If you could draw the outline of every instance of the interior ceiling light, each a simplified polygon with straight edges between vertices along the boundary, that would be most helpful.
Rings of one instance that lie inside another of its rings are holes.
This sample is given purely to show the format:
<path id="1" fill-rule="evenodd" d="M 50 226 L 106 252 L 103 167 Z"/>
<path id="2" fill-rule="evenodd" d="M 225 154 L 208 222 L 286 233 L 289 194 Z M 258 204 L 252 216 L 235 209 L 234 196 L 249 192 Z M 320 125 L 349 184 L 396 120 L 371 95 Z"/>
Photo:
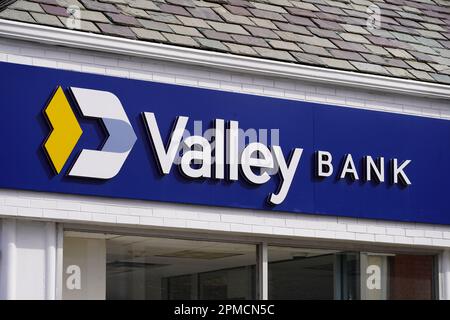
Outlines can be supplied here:
<path id="1" fill-rule="evenodd" d="M 185 250 L 181 251 L 170 253 L 158 255 L 155 256 L 162 257 L 182 258 L 197 259 L 211 260 L 230 257 L 242 255 L 242 254 L 237 253 L 223 252 L 211 252 L 195 250 Z"/>

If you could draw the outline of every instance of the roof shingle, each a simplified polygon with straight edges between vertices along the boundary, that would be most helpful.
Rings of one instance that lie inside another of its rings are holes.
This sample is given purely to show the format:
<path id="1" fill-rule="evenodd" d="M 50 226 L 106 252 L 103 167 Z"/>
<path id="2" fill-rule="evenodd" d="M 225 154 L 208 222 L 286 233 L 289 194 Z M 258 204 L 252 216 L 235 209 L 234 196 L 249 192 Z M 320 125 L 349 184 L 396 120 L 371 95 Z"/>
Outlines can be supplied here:
<path id="1" fill-rule="evenodd" d="M 80 31 L 100 33 L 115 36 L 223 52 L 303 64 L 433 82 L 445 84 L 450 84 L 450 1 L 438 0 L 349 0 L 252 0 L 248 1 L 240 0 L 19 0 L 3 2 L 4 6 L 0 8 L 0 18 L 65 28 L 67 18 L 70 14 L 67 9 L 71 4 L 79 7 L 82 21 Z M 381 14 L 381 24 L 373 24 L 377 17 L 368 8 L 371 4 L 379 7 Z"/>

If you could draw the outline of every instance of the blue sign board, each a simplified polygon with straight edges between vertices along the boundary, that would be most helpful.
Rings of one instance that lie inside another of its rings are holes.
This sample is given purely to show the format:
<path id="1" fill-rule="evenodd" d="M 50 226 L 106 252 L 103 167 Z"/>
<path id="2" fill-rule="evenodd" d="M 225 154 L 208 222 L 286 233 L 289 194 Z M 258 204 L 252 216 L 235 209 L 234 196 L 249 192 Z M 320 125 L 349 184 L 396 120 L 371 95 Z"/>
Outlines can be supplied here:
<path id="1" fill-rule="evenodd" d="M 0 63 L 0 133 L 2 148 L 0 159 L 0 188 L 75 194 L 287 212 L 444 224 L 450 224 L 450 121 L 219 91 L 5 63 Z"/>

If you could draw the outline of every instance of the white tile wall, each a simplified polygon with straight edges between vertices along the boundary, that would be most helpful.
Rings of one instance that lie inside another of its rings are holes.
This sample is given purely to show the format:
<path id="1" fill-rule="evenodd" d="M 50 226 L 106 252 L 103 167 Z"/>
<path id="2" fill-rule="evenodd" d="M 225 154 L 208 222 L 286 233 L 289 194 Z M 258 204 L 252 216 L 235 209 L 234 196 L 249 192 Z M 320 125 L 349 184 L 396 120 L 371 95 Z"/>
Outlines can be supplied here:
<path id="1" fill-rule="evenodd" d="M 276 236 L 280 237 L 341 240 L 356 242 L 375 242 L 381 244 L 417 245 L 428 247 L 450 247 L 450 226 L 446 226 L 318 216 L 235 209 L 166 204 L 144 201 L 101 198 L 10 190 L 0 190 L 0 216 L 36 218 L 72 222 L 94 223 L 99 225 L 140 226 L 181 229 L 185 228 L 208 231 L 226 231 L 241 235 Z M 0 61 L 87 72 L 91 73 L 208 88 L 314 102 L 325 102 L 344 106 L 439 118 L 450 119 L 450 107 L 448 101 L 414 97 L 396 94 L 371 92 L 362 90 L 252 75 L 151 60 L 49 46 L 6 39 L 0 39 Z"/>

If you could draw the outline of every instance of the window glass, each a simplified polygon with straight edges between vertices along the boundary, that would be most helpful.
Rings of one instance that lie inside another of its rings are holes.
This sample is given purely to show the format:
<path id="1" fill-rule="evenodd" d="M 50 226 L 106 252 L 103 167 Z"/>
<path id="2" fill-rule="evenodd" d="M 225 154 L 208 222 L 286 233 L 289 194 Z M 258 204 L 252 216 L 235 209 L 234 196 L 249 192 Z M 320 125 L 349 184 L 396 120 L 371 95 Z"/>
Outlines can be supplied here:
<path id="1" fill-rule="evenodd" d="M 388 257 L 389 267 L 389 299 L 419 299 L 423 300 L 428 299 L 434 299 L 435 297 L 434 277 L 433 273 L 435 260 L 433 256 L 427 255 L 397 255 Z"/>
<path id="2" fill-rule="evenodd" d="M 232 299 L 236 300 L 255 299 L 258 291 L 256 277 L 256 246 L 246 244 L 110 234 L 89 233 L 65 231 L 63 258 L 63 299 Z M 436 285 L 435 256 L 388 253 L 350 252 L 333 250 L 276 246 L 268 246 L 268 279 L 263 279 L 268 286 L 269 299 L 337 299 L 346 300 L 369 299 L 375 300 L 396 299 L 436 299 Z"/>
<path id="3" fill-rule="evenodd" d="M 268 287 L 269 299 L 333 299 L 334 295 L 334 271 L 335 257 L 333 251 L 316 250 L 269 246 L 268 252 L 269 262 L 268 270 L 269 272 Z"/>
<path id="4" fill-rule="evenodd" d="M 410 255 L 389 253 L 345 252 L 269 246 L 268 254 L 269 262 L 269 277 L 268 281 L 269 299 L 331 299 L 354 300 L 358 299 L 369 300 L 404 299 L 435 299 L 435 289 L 434 255 Z"/>
<path id="5" fill-rule="evenodd" d="M 354 300 L 359 299 L 360 295 L 360 256 L 359 252 L 339 252 L 335 254 L 334 283 L 335 296 L 334 294 L 334 299 L 347 300 Z"/>
<path id="6" fill-rule="evenodd" d="M 360 257 L 361 273 L 361 299 L 366 300 L 386 300 L 388 297 L 388 289 L 389 291 L 388 282 L 389 278 L 388 271 L 388 256 L 386 255 L 366 253 L 361 253 Z"/>
<path id="7" fill-rule="evenodd" d="M 255 266 L 246 266 L 242 267 L 202 273 L 199 276 L 199 295 L 200 299 L 223 299 L 225 296 L 227 299 L 242 300 L 250 298 L 255 298 L 256 287 L 255 278 Z"/>
<path id="8" fill-rule="evenodd" d="M 80 233 L 69 237 L 67 235 L 64 239 L 63 262 L 64 275 L 63 288 L 63 299 L 68 300 L 77 300 L 82 299 L 97 300 L 101 300 L 105 299 L 105 286 L 106 282 L 105 277 L 106 261 L 105 238 L 101 235 Z"/>
<path id="9" fill-rule="evenodd" d="M 106 299 L 255 299 L 255 280 L 256 246 L 239 244 L 159 238 L 127 236 L 117 236 L 106 241 Z"/>

